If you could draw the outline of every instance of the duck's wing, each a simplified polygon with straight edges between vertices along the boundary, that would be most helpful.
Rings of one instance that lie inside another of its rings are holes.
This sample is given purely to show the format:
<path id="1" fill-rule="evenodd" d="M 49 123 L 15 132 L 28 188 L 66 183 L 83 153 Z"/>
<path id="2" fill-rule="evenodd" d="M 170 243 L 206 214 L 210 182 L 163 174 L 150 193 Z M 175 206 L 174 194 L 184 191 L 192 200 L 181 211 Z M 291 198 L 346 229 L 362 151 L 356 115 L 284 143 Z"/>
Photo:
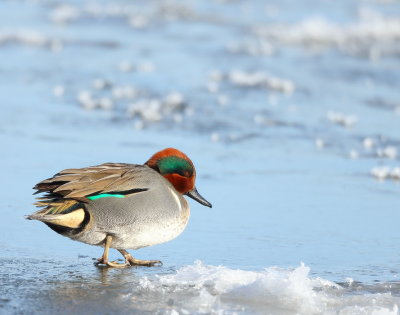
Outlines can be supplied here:
<path id="1" fill-rule="evenodd" d="M 79 225 L 83 222 L 85 204 L 93 199 L 104 197 L 124 197 L 136 193 L 148 190 L 146 178 L 146 172 L 149 168 L 147 166 L 121 163 L 107 163 L 99 165 L 83 168 L 63 170 L 52 177 L 40 182 L 33 187 L 36 191 L 35 194 L 42 193 L 44 195 L 39 196 L 35 205 L 42 209 L 27 217 L 29 219 L 37 219 L 43 221 L 58 220 L 56 224 L 67 226 L 66 219 L 68 222 L 68 227 Z"/>
<path id="2" fill-rule="evenodd" d="M 77 169 L 67 169 L 60 172 L 48 179 L 42 181 L 34 186 L 36 190 L 35 194 L 42 193 L 35 205 L 39 207 L 51 207 L 52 213 L 61 213 L 66 211 L 77 202 L 81 202 L 86 203 L 100 195 L 119 195 L 126 196 L 135 193 L 147 190 L 145 176 L 146 172 L 149 168 L 147 166 L 131 164 L 115 163 L 106 163 L 100 165 Z"/>
<path id="3" fill-rule="evenodd" d="M 67 169 L 60 172 L 48 179 L 42 181 L 35 185 L 36 193 L 46 193 L 43 197 L 39 197 L 40 202 L 49 199 L 72 199 L 84 202 L 87 202 L 89 198 L 98 194 L 121 194 L 125 195 L 132 191 L 146 189 L 143 185 L 143 181 L 138 180 L 146 166 L 140 165 L 116 163 L 106 163 L 100 165 L 77 169 Z"/>

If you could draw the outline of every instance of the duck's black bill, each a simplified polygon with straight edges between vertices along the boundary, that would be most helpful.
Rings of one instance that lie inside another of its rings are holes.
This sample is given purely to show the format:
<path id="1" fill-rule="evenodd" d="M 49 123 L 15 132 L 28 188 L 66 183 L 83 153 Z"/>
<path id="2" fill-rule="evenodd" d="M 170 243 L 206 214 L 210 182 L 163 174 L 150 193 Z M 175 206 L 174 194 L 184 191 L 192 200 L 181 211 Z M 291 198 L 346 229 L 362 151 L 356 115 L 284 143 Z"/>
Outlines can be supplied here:
<path id="1" fill-rule="evenodd" d="M 186 193 L 186 195 L 195 200 L 201 204 L 208 207 L 212 208 L 212 204 L 209 202 L 203 197 L 199 194 L 196 188 L 193 188 L 192 190 Z"/>

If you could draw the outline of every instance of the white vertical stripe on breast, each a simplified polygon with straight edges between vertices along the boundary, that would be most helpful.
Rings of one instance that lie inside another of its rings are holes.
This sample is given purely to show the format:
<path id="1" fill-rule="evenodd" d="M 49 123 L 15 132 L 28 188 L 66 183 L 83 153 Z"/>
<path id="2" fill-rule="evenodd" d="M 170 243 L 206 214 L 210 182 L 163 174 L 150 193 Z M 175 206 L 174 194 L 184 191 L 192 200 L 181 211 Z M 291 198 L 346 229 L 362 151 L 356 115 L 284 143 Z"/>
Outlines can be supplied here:
<path id="1" fill-rule="evenodd" d="M 179 208 L 180 213 L 182 211 L 182 207 L 181 202 L 179 196 L 178 196 L 176 191 L 175 191 L 170 187 L 168 187 L 170 190 Z"/>

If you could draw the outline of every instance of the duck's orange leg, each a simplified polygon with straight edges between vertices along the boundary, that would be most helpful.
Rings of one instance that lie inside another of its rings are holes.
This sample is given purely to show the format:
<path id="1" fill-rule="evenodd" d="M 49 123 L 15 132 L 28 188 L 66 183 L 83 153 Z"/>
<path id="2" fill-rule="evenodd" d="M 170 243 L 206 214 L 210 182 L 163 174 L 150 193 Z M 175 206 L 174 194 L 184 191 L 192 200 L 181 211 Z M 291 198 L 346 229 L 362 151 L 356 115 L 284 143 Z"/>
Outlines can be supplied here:
<path id="1" fill-rule="evenodd" d="M 103 264 L 109 267 L 122 268 L 126 267 L 131 266 L 131 264 L 127 262 L 126 258 L 125 261 L 125 263 L 120 263 L 114 262 L 116 261 L 110 262 L 108 259 L 109 249 L 111 245 L 112 241 L 112 236 L 108 234 L 105 240 L 104 251 L 102 257 L 98 259 L 99 260 L 95 263 L 96 265 Z"/>

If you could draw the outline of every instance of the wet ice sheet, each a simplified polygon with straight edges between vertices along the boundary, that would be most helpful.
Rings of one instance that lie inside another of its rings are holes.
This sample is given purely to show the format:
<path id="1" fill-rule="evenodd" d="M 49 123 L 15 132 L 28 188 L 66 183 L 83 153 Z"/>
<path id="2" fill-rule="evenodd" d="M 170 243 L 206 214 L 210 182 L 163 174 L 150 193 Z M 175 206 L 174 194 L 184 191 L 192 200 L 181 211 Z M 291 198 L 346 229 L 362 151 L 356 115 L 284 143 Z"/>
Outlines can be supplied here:
<path id="1" fill-rule="evenodd" d="M 23 265 L 19 262 L 8 260 L 2 260 L 2 265 L 12 271 L 6 275 L 0 272 L 0 278 L 2 282 L 0 306 L 4 312 L 30 313 L 35 312 L 46 314 L 59 313 L 63 314 L 80 313 L 90 314 L 114 312 L 180 314 L 206 314 L 215 313 L 232 314 L 236 313 L 257 314 L 273 313 L 286 314 L 373 314 L 398 314 L 399 283 L 391 283 L 367 285 L 348 279 L 343 283 L 337 284 L 327 280 L 310 276 L 308 267 L 301 265 L 293 269 L 271 267 L 258 271 L 246 271 L 220 266 L 207 265 L 199 261 L 181 268 L 175 271 L 169 268 L 132 268 L 123 270 L 81 267 L 81 259 L 65 261 L 32 259 Z M 31 283 L 38 285 L 36 290 L 31 290 Z M 21 287 L 14 293 L 15 286 Z M 36 272 L 29 269 L 35 268 Z"/>

